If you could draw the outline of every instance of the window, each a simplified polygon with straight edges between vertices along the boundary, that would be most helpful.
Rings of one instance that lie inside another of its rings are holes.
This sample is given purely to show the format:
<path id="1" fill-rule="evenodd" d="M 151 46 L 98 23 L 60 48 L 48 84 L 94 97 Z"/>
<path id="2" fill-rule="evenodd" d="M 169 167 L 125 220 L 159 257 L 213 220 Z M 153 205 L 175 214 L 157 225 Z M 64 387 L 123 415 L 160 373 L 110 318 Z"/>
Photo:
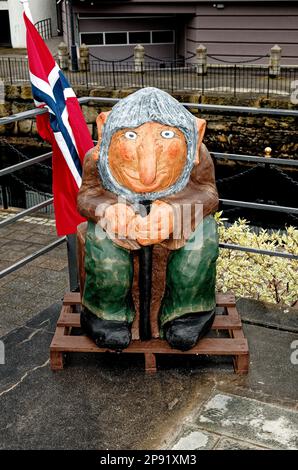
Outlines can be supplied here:
<path id="1" fill-rule="evenodd" d="M 82 33 L 81 36 L 81 43 L 85 43 L 87 45 L 103 45 L 103 33 Z"/>
<path id="2" fill-rule="evenodd" d="M 152 31 L 152 43 L 172 43 L 174 42 L 174 38 L 173 31 Z"/>
<path id="3" fill-rule="evenodd" d="M 127 33 L 125 32 L 108 32 L 110 33 L 105 33 L 105 44 L 110 45 L 127 44 Z"/>
<path id="4" fill-rule="evenodd" d="M 81 39 L 81 44 L 84 43 L 91 46 L 105 46 L 122 45 L 151 44 L 174 44 L 174 30 L 164 30 L 158 31 L 154 31 L 140 31 L 118 32 L 92 32 L 88 33 L 86 32 L 80 33 Z"/>
<path id="5" fill-rule="evenodd" d="M 150 44 L 151 40 L 150 36 L 150 32 L 149 31 L 147 32 L 129 32 L 129 44 L 146 44 L 146 43 Z"/>

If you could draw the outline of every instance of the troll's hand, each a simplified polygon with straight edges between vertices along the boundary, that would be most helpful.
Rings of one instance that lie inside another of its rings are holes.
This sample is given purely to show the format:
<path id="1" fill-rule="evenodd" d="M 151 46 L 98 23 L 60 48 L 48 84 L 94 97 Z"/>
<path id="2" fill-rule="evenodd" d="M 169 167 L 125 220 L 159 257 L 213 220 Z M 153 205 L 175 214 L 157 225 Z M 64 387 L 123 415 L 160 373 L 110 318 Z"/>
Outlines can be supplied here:
<path id="1" fill-rule="evenodd" d="M 105 210 L 104 216 L 101 222 L 102 226 L 110 236 L 116 235 L 119 237 L 125 238 L 130 237 L 130 233 L 134 224 L 134 220 L 137 216 L 131 207 L 123 203 L 119 203 L 108 206 Z"/>
<path id="2" fill-rule="evenodd" d="M 171 205 L 157 199 L 152 205 L 151 210 L 147 217 L 136 216 L 135 224 L 136 238 L 139 243 L 144 246 L 155 244 L 167 239 L 173 231 L 174 221 L 174 211 Z"/>

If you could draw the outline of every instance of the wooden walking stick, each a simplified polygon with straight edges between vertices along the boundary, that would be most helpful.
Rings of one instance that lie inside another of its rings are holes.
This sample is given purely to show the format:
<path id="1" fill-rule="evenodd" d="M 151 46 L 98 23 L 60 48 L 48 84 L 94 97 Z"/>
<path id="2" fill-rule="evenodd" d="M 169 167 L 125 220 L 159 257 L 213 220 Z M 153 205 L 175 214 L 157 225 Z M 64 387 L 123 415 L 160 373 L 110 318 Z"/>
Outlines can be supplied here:
<path id="1" fill-rule="evenodd" d="M 152 246 L 145 246 L 141 247 L 139 255 L 139 295 L 140 315 L 139 330 L 140 340 L 145 341 L 151 339 L 150 309 L 151 303 L 152 272 Z M 151 201 L 146 201 L 142 203 L 146 210 L 146 214 L 149 214 L 151 205 Z"/>

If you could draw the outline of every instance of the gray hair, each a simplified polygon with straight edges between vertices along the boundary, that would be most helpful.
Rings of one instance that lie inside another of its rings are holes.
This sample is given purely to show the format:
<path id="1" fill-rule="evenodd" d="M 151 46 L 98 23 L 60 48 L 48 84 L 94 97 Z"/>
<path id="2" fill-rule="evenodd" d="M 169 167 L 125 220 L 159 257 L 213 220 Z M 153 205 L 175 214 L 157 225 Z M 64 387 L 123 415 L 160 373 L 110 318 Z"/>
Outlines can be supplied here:
<path id="1" fill-rule="evenodd" d="M 197 147 L 198 132 L 195 117 L 188 111 L 175 99 L 167 93 L 156 88 L 149 87 L 141 89 L 118 102 L 113 108 L 107 119 L 103 129 L 102 139 L 100 147 L 100 157 L 98 161 L 98 167 L 103 186 L 108 190 L 121 196 L 125 197 L 130 201 L 135 203 L 147 200 L 154 200 L 169 196 L 182 190 L 187 184 L 194 164 Z M 112 135 L 119 130 L 125 128 L 135 128 L 145 123 L 152 121 L 181 129 L 185 137 L 187 145 L 187 157 L 184 169 L 176 183 L 162 191 L 143 193 L 136 193 L 121 185 L 117 182 L 110 171 L 108 153 Z"/>

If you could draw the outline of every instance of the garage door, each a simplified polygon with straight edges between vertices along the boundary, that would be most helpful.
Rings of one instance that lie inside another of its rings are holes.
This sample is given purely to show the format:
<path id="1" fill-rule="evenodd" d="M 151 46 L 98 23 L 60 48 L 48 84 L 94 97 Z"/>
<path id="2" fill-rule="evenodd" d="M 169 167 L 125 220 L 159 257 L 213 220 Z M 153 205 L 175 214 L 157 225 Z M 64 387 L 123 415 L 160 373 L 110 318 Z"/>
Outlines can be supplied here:
<path id="1" fill-rule="evenodd" d="M 89 45 L 91 54 L 100 59 L 107 60 L 122 60 L 134 54 L 133 50 L 136 44 L 142 44 L 145 48 L 146 54 L 152 57 L 165 60 L 173 60 L 175 55 L 176 18 L 173 15 L 166 17 L 140 17 L 110 18 L 85 18 L 79 17 L 79 28 L 80 44 L 84 43 Z"/>

